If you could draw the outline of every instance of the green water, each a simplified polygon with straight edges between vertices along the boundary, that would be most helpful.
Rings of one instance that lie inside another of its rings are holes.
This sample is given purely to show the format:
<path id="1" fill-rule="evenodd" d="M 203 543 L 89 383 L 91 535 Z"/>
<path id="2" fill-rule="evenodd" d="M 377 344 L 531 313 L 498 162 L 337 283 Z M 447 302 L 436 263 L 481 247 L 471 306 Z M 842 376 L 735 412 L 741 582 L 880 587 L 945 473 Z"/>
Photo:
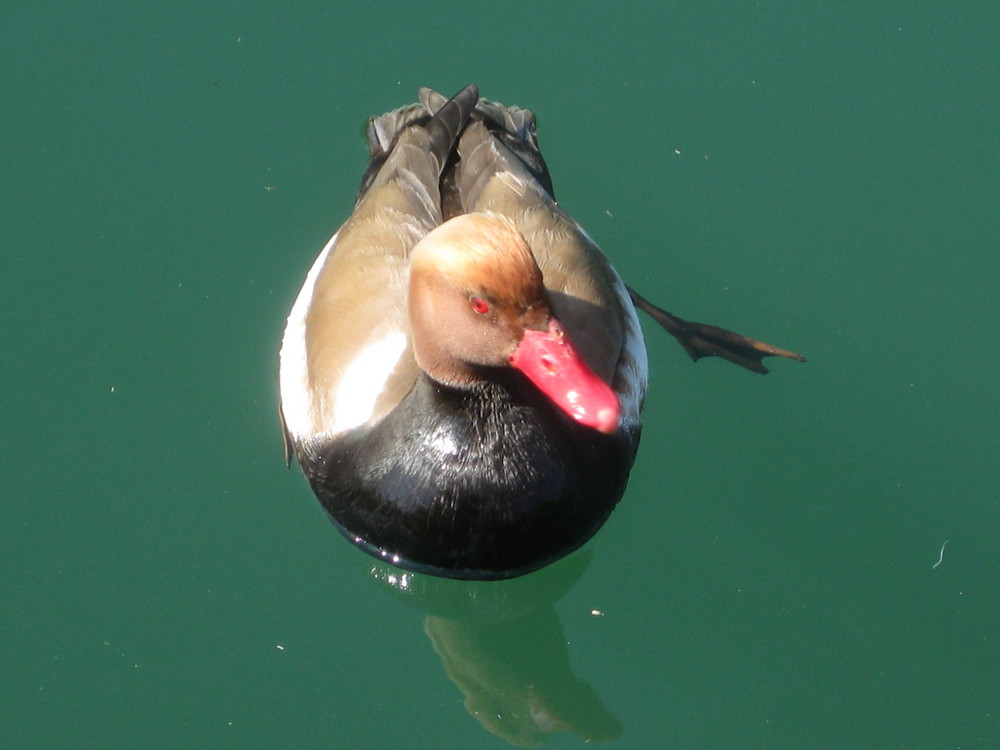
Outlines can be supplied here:
<path id="1" fill-rule="evenodd" d="M 595 4 L 382 3 L 343 10 L 335 4 L 181 3 L 153 6 L 108 2 L 77 7 L 8 2 L 0 12 L 0 278 L 3 368 L 3 525 L 0 531 L 0 748 L 501 748 L 545 738 L 526 729 L 531 710 L 623 748 L 993 748 L 1000 746 L 1000 490 L 998 301 L 1000 68 L 996 4 L 742 2 Z M 776 362 L 763 379 L 712 359 L 692 364 L 674 343 L 647 325 L 652 375 L 642 447 L 626 499 L 581 557 L 508 586 L 408 595 L 378 582 L 367 560 L 335 533 L 297 472 L 284 470 L 276 414 L 276 352 L 285 315 L 315 254 L 348 212 L 364 164 L 363 120 L 414 99 L 419 84 L 450 92 L 473 80 L 488 98 L 534 108 L 559 200 L 601 243 L 627 281 L 671 310 L 804 352 L 809 363 Z M 557 731 L 548 747 L 580 747 L 572 732 Z"/>

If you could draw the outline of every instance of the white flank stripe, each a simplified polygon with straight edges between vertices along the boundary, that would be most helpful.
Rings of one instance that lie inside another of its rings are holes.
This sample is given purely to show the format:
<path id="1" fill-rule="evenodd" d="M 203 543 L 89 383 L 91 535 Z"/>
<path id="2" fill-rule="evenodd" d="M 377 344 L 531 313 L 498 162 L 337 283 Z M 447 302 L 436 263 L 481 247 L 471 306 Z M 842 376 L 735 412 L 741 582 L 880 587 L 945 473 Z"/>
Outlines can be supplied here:
<path id="1" fill-rule="evenodd" d="M 615 280 L 614 289 L 622 308 L 625 327 L 623 347 L 616 373 L 616 382 L 623 420 L 639 422 L 648 380 L 648 359 L 642 331 L 636 311 L 623 281 L 612 267 L 612 274 Z"/>
<path id="2" fill-rule="evenodd" d="M 295 438 L 301 439 L 312 436 L 316 431 L 316 416 L 313 412 L 309 388 L 306 348 L 305 321 L 317 277 L 338 237 L 334 233 L 312 266 L 289 314 L 282 341 L 279 359 L 279 386 L 283 416 L 287 430 Z"/>
<path id="3" fill-rule="evenodd" d="M 377 399 L 405 349 L 407 341 L 406 335 L 400 332 L 392 334 L 366 347 L 347 367 L 337 389 L 334 420 L 332 432 L 336 434 L 364 423 L 371 417 Z"/>

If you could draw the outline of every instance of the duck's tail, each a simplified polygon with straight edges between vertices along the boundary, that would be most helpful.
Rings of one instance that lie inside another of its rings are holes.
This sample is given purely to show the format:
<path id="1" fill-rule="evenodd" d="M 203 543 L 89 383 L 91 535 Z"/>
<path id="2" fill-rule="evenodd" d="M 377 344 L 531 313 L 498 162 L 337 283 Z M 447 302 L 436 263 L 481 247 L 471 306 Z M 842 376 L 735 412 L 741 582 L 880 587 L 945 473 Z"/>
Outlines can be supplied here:
<path id="1" fill-rule="evenodd" d="M 424 127 L 430 139 L 429 151 L 435 158 L 439 175 L 445 169 L 458 138 L 479 102 L 479 92 L 476 84 L 470 84 L 446 101 L 443 96 L 428 89 L 421 89 L 421 102 L 405 106 L 369 120 L 366 128 L 370 157 L 370 162 L 362 178 L 356 198 L 358 203 L 371 186 L 382 167 L 395 147 L 402 133 L 410 127 L 415 125 Z M 429 97 L 435 97 L 433 107 L 428 104 Z"/>
<path id="2" fill-rule="evenodd" d="M 457 93 L 435 112 L 425 127 L 430 137 L 432 153 L 437 159 L 442 170 L 458 138 L 473 112 L 479 100 L 479 90 L 475 84 L 470 84 Z"/>
<path id="3" fill-rule="evenodd" d="M 517 157 L 546 191 L 554 198 L 554 192 L 551 177 L 538 147 L 535 114 L 530 110 L 514 106 L 507 106 L 484 99 L 478 99 L 469 120 L 481 122 L 491 136 L 504 145 Z M 438 112 L 446 106 L 445 97 L 429 88 L 420 88 L 419 93 L 420 102 L 426 111 L 433 114 Z"/>

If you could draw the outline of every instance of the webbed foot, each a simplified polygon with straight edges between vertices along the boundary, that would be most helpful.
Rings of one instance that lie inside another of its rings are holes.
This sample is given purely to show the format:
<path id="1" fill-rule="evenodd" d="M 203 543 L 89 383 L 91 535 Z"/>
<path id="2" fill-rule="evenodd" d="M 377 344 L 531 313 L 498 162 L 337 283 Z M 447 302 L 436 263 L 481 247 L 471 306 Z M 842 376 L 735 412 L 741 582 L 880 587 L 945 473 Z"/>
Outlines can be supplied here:
<path id="1" fill-rule="evenodd" d="M 769 356 L 779 356 L 802 362 L 807 361 L 801 354 L 778 348 L 768 344 L 719 327 L 685 320 L 674 315 L 651 303 L 629 287 L 628 291 L 636 308 L 647 313 L 678 341 L 694 361 L 707 356 L 717 356 L 757 373 L 765 374 L 769 371 L 762 363 L 763 358 Z"/>

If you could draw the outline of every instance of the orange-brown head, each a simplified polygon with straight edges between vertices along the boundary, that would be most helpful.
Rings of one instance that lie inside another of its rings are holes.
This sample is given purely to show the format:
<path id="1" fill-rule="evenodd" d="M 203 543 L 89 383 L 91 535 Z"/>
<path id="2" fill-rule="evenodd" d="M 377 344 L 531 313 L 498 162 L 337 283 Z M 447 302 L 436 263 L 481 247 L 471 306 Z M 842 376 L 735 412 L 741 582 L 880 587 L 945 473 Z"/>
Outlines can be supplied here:
<path id="1" fill-rule="evenodd" d="M 618 428 L 619 401 L 609 386 L 589 369 L 573 346 L 564 328 L 552 315 L 541 273 L 529 245 L 511 220 L 494 213 L 475 213 L 457 216 L 429 232 L 411 252 L 409 306 L 413 351 L 419 367 L 435 380 L 456 387 L 470 386 L 484 377 L 485 368 L 511 366 L 521 371 L 554 403 L 579 422 L 609 433 Z"/>

